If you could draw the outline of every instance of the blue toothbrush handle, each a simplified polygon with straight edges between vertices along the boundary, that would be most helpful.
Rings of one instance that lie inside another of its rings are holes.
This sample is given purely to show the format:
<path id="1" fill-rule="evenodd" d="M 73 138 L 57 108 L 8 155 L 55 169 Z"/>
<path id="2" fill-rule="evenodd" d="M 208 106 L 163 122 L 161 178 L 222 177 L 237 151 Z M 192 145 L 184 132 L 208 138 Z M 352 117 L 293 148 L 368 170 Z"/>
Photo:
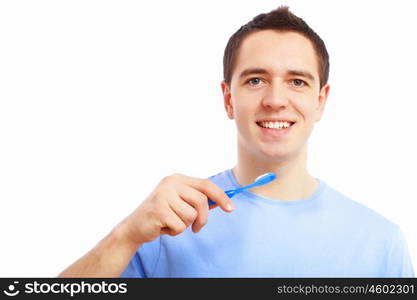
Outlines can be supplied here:
<path id="1" fill-rule="evenodd" d="M 217 203 L 209 199 L 208 200 L 208 204 L 209 206 L 214 205 Z"/>
<path id="2" fill-rule="evenodd" d="M 227 190 L 229 191 L 225 191 L 226 195 L 230 198 L 231 198 L 236 194 L 236 190 Z M 216 204 L 217 203 L 211 200 L 209 198 L 208 201 L 209 206 Z"/>
<path id="3" fill-rule="evenodd" d="M 232 198 L 234 195 L 243 191 L 257 186 L 264 185 L 276 179 L 276 174 L 272 173 L 266 173 L 261 176 L 258 177 L 252 184 L 244 186 L 245 187 L 240 187 L 236 189 L 225 191 L 229 198 Z M 217 203 L 211 200 L 209 198 L 208 201 L 209 206 L 213 205 Z"/>

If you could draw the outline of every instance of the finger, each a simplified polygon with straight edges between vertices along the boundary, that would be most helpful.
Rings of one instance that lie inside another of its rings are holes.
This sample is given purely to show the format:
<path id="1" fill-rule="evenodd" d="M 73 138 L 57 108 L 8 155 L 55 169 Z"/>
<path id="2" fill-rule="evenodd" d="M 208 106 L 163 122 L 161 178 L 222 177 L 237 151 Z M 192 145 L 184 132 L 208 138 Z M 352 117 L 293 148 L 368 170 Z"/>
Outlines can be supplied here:
<path id="1" fill-rule="evenodd" d="M 165 211 L 162 221 L 163 225 L 160 232 L 162 234 L 167 234 L 171 236 L 174 236 L 179 234 L 183 232 L 186 228 L 186 226 L 182 221 L 176 214 L 176 213 L 169 209 Z"/>
<path id="2" fill-rule="evenodd" d="M 197 215 L 192 227 L 193 232 L 197 232 L 207 223 L 208 219 L 208 199 L 206 195 L 195 189 L 187 185 L 183 185 L 183 186 L 179 192 L 180 197 L 194 208 L 197 214 Z"/>
<path id="3" fill-rule="evenodd" d="M 194 223 L 197 217 L 198 213 L 196 209 L 192 206 L 192 201 L 188 202 L 184 200 L 182 196 L 180 194 L 173 197 L 171 197 L 168 202 L 168 203 L 170 207 L 183 222 L 187 227 Z"/>
<path id="4" fill-rule="evenodd" d="M 233 204 L 230 198 L 226 195 L 224 191 L 218 187 L 218 186 L 208 179 L 203 179 L 186 176 L 187 175 L 175 174 L 181 177 L 183 181 L 204 194 L 210 199 L 218 204 L 223 210 L 227 212 L 231 212 L 234 208 Z"/>

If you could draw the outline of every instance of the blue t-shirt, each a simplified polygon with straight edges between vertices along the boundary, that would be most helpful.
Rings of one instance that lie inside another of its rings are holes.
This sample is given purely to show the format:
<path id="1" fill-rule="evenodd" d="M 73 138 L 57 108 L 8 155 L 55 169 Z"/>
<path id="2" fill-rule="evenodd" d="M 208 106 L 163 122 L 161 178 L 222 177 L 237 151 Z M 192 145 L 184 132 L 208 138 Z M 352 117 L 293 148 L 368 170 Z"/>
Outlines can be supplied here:
<path id="1" fill-rule="evenodd" d="M 404 237 L 399 227 L 369 208 L 350 199 L 328 186 L 325 182 L 321 181 L 314 194 L 304 200 L 292 201 L 272 200 L 247 191 L 232 197 L 236 209 L 229 214 L 218 208 L 210 210 L 207 224 L 197 233 L 193 233 L 190 226 L 182 233 L 176 236 L 162 235 L 155 240 L 141 245 L 120 277 L 414 277 L 414 272 Z M 209 178 L 213 182 L 224 190 L 240 187 L 230 169 Z"/>

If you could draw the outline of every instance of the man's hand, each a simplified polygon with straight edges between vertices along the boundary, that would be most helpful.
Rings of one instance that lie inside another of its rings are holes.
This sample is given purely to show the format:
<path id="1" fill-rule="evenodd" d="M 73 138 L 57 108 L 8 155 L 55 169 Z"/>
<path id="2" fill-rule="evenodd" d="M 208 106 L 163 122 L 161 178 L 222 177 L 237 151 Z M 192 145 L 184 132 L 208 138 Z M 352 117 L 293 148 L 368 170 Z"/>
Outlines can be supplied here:
<path id="1" fill-rule="evenodd" d="M 151 241 L 155 239 L 162 234 L 167 234 L 173 236 L 177 235 L 183 232 L 188 226 L 192 225 L 193 232 L 198 232 L 208 222 L 208 210 L 219 206 L 226 212 L 230 212 L 234 209 L 230 198 L 221 189 L 208 179 L 203 179 L 177 174 L 163 178 L 152 192 L 139 206 L 139 207 L 120 224 L 123 228 L 127 238 L 132 242 L 138 245 Z M 209 207 L 208 203 L 208 199 L 212 200 L 217 203 Z"/>
<path id="2" fill-rule="evenodd" d="M 163 178 L 152 192 L 139 206 L 136 210 L 122 221 L 103 239 L 91 250 L 58 275 L 60 277 L 119 277 L 128 264 L 133 255 L 142 244 L 153 240 L 162 234 L 177 235 L 184 231 L 188 226 L 192 225 L 193 232 L 198 232 L 207 222 L 209 209 L 219 206 L 226 212 L 232 211 L 232 202 L 222 190 L 209 180 L 190 177 L 178 174 Z M 217 203 L 209 207 L 208 198 Z"/>

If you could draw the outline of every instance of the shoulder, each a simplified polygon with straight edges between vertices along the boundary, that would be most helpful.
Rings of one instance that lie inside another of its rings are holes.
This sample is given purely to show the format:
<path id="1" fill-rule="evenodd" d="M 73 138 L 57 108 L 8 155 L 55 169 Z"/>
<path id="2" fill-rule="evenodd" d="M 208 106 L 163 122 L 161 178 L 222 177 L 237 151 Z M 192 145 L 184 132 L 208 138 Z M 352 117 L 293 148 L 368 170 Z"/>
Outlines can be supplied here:
<path id="1" fill-rule="evenodd" d="M 207 178 L 211 181 L 221 188 L 221 189 L 226 190 L 236 188 L 235 183 L 234 185 L 233 180 L 231 177 L 233 176 L 230 169 L 227 169 L 209 177 Z"/>
<path id="2" fill-rule="evenodd" d="M 399 229 L 398 225 L 375 210 L 357 201 L 352 199 L 344 194 L 327 185 L 323 194 L 326 201 L 325 209 L 329 209 L 329 213 L 333 213 L 337 214 L 343 224 L 355 228 L 359 231 L 371 233 L 385 239 L 389 240 L 398 235 Z"/>

